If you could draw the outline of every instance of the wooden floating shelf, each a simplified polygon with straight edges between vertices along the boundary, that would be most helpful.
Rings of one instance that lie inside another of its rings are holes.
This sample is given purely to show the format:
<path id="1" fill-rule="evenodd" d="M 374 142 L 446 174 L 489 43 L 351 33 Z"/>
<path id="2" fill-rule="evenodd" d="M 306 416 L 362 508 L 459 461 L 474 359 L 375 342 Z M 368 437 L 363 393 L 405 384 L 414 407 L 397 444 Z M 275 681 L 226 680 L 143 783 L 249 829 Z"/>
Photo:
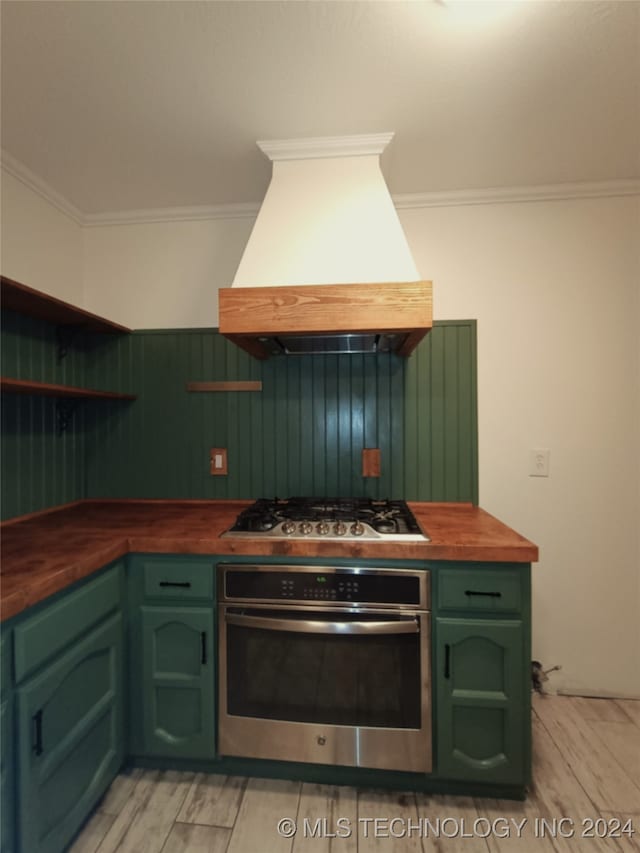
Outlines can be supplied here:
<path id="1" fill-rule="evenodd" d="M 83 399 L 135 400 L 138 396 L 124 393 L 97 390 L 36 381 L 0 377 L 0 388 L 3 392 Z"/>
<path id="2" fill-rule="evenodd" d="M 17 282 L 4 276 L 0 276 L 2 309 L 11 310 L 59 325 L 72 326 L 78 326 L 90 332 L 119 334 L 130 333 L 131 329 L 99 316 L 86 311 L 66 302 Z"/>
<path id="3" fill-rule="evenodd" d="M 209 381 L 195 382 L 187 382 L 186 389 L 189 392 L 222 392 L 239 391 L 248 392 L 262 391 L 262 381 Z"/>

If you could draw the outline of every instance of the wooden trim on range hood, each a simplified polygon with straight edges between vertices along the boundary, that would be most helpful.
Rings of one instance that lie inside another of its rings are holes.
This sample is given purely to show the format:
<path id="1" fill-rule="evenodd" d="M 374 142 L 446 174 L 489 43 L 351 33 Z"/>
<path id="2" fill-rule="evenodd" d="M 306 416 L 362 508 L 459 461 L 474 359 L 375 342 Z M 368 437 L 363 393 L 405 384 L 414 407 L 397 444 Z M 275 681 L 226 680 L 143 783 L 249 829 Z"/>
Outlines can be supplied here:
<path id="1" fill-rule="evenodd" d="M 380 334 L 398 335 L 399 345 L 398 354 L 407 357 L 432 327 L 432 283 L 428 281 L 260 287 L 232 287 L 219 290 L 219 332 L 258 359 L 268 358 L 271 352 L 259 339 L 287 336 Z"/>

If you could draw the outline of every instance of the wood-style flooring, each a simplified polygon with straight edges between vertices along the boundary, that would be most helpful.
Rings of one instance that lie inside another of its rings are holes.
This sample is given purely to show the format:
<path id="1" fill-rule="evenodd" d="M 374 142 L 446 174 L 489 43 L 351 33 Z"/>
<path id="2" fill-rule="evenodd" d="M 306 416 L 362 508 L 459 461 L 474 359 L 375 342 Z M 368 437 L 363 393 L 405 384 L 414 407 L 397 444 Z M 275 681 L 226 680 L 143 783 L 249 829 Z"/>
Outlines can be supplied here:
<path id="1" fill-rule="evenodd" d="M 119 775 L 71 847 L 71 853 L 261 853 L 428 853 L 432 851 L 460 851 L 464 853 L 507 853 L 513 851 L 600 853 L 604 851 L 640 851 L 640 701 L 535 696 L 533 729 L 534 783 L 526 802 L 402 793 L 292 782 L 169 771 L 128 770 Z M 290 839 L 278 834 L 277 823 L 285 817 L 295 820 L 299 831 Z M 636 833 L 616 836 L 616 828 L 631 825 Z"/>

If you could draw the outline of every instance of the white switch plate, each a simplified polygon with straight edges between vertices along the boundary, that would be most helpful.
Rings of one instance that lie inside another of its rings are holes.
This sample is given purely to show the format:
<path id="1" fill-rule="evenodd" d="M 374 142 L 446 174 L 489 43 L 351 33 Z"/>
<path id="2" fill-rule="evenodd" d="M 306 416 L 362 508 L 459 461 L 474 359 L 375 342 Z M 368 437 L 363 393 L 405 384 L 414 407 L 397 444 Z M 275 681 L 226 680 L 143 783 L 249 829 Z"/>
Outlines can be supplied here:
<path id="1" fill-rule="evenodd" d="M 530 450 L 530 455 L 529 476 L 536 477 L 549 477 L 549 472 L 550 450 L 543 448 L 539 448 Z"/>

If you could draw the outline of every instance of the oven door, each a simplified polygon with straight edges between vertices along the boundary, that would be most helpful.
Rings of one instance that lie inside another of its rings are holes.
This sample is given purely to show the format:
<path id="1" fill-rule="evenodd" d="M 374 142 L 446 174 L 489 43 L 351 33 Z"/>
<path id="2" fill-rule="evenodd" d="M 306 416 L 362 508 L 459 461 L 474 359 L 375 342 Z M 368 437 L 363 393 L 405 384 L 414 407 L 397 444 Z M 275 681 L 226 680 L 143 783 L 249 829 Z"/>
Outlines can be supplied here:
<path id="1" fill-rule="evenodd" d="M 426 612 L 365 609 L 354 611 L 289 607 L 220 605 L 219 635 L 220 645 L 219 685 L 220 689 L 219 752 L 224 755 L 423 772 L 431 771 L 431 718 L 429 654 L 430 614 Z"/>

